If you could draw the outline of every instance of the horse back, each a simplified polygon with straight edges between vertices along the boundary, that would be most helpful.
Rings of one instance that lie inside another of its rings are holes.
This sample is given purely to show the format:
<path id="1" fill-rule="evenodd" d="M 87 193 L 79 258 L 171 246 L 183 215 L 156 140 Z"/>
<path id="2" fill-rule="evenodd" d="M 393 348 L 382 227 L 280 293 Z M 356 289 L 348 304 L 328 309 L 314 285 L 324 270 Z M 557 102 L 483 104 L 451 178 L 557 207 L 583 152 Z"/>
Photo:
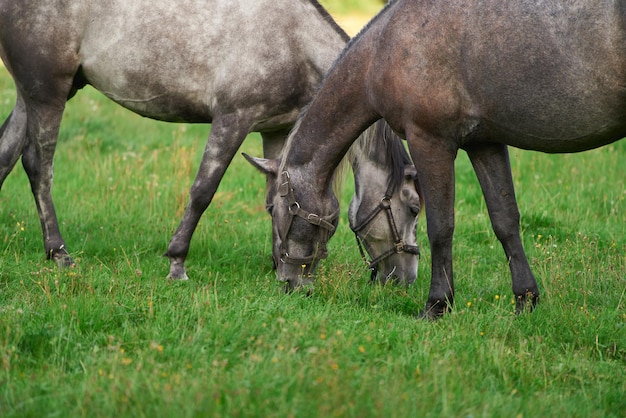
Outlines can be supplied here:
<path id="1" fill-rule="evenodd" d="M 369 88 L 376 91 L 376 106 L 398 132 L 425 132 L 434 137 L 450 138 L 463 147 L 477 141 L 496 141 L 519 147 L 550 152 L 582 151 L 612 142 L 626 135 L 626 63 L 625 2 L 585 0 L 564 2 L 530 1 L 467 0 L 462 2 L 442 2 L 398 0 L 385 10 L 385 15 L 368 32 L 372 66 L 367 81 Z"/>
<path id="2" fill-rule="evenodd" d="M 36 85 L 50 85 L 51 74 L 62 80 L 61 85 L 77 88 L 89 83 L 116 102 L 142 115 L 163 120 L 209 123 L 216 114 L 234 113 L 245 109 L 258 113 L 256 127 L 273 124 L 272 119 L 294 118 L 300 108 L 309 101 L 323 76 L 345 44 L 344 34 L 330 23 L 311 0 L 286 1 L 194 0 L 171 2 L 166 0 L 108 1 L 87 0 L 18 2 L 4 1 L 0 5 L 0 37 L 3 59 L 18 82 L 27 90 L 34 90 Z"/>

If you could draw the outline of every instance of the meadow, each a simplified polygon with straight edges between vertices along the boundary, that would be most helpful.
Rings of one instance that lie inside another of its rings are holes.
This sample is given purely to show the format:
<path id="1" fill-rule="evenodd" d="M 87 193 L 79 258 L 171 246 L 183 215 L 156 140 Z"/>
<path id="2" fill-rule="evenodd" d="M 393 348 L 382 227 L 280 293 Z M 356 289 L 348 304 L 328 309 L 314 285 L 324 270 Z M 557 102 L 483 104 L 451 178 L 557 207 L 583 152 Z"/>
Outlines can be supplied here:
<path id="1" fill-rule="evenodd" d="M 45 259 L 39 222 L 27 178 L 19 162 L 0 190 L 0 416 L 5 417 L 363 417 L 533 417 L 625 417 L 626 405 L 626 141 L 581 154 L 549 155 L 511 149 L 511 162 L 522 219 L 522 238 L 543 296 L 534 313 L 515 316 L 507 261 L 490 225 L 479 186 L 465 153 L 457 159 L 455 262 L 456 306 L 450 314 L 435 323 L 416 318 L 429 293 L 430 257 L 423 216 L 417 229 L 422 252 L 416 283 L 410 288 L 368 285 L 369 273 L 361 259 L 346 217 L 352 187 L 349 177 L 342 194 L 340 229 L 329 244 L 330 257 L 322 262 L 313 295 L 284 294 L 272 271 L 270 219 L 264 208 L 265 179 L 239 155 L 235 158 L 195 233 L 187 263 L 189 282 L 167 281 L 168 260 L 162 256 L 183 212 L 210 126 L 161 123 L 139 117 L 116 105 L 88 87 L 68 103 L 55 158 L 54 196 L 62 232 L 78 266 L 62 271 Z M 4 120 L 14 105 L 14 86 L 5 69 L 0 68 L 0 114 Z M 260 136 L 252 133 L 240 151 L 261 156 Z"/>

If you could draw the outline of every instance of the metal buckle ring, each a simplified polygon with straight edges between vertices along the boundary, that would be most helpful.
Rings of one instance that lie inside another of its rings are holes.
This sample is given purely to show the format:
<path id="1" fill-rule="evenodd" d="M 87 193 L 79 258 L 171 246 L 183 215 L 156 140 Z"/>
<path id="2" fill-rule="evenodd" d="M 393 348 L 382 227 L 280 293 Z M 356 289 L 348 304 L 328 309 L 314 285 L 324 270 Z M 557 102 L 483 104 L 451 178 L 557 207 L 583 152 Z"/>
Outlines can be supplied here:
<path id="1" fill-rule="evenodd" d="M 300 208 L 300 206 L 298 202 L 293 202 L 295 203 L 290 204 L 288 208 L 289 214 L 295 216 Z"/>

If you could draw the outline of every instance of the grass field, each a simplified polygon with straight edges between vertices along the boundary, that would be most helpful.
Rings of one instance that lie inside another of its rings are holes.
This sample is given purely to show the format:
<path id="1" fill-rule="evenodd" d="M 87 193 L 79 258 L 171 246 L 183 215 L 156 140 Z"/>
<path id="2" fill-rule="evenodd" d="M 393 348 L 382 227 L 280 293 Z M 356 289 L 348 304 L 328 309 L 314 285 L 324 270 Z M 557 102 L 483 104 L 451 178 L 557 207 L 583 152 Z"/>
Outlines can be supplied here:
<path id="1" fill-rule="evenodd" d="M 367 286 L 368 272 L 360 260 L 346 217 L 350 180 L 344 192 L 340 228 L 329 244 L 330 257 L 323 262 L 313 296 L 283 295 L 271 269 L 270 219 L 264 210 L 264 179 L 239 156 L 235 158 L 194 237 L 188 261 L 189 282 L 166 281 L 168 262 L 162 255 L 182 213 L 210 126 L 165 124 L 143 119 L 119 107 L 88 87 L 68 104 L 55 161 L 55 200 L 63 234 L 79 266 L 61 271 L 45 260 L 39 223 L 25 173 L 19 163 L 0 191 L 0 417 L 183 417 L 228 416 L 279 417 L 501 417 L 626 417 L 626 206 L 626 141 L 582 154 L 550 155 L 512 150 L 512 166 L 522 218 L 523 241 L 540 285 L 543 300 L 534 313 L 515 317 L 507 262 L 490 226 L 482 196 L 466 155 L 458 156 L 455 250 L 457 297 L 455 311 L 435 323 L 415 319 L 428 294 L 430 258 L 423 219 L 418 230 L 422 253 L 418 281 L 410 288 Z M 7 117 L 15 101 L 12 82 L 3 68 L 0 72 L 0 116 Z M 260 138 L 254 133 L 241 149 L 253 155 L 261 155 Z"/>

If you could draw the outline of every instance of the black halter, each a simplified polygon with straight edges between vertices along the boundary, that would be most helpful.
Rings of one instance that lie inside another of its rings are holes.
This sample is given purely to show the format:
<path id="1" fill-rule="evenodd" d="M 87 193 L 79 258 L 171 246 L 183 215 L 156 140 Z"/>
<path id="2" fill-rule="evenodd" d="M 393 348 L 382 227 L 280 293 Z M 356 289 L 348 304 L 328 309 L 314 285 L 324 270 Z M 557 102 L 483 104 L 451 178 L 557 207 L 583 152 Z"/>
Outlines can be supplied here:
<path id="1" fill-rule="evenodd" d="M 390 182 L 384 196 L 380 201 L 379 205 L 359 224 L 351 227 L 355 235 L 361 257 L 367 263 L 368 267 L 372 272 L 372 280 L 374 280 L 378 263 L 394 254 L 399 253 L 406 252 L 411 254 L 420 255 L 419 247 L 415 245 L 409 245 L 404 242 L 398 231 L 391 208 L 391 202 L 393 186 Z M 358 232 L 362 230 L 383 210 L 386 214 L 394 239 L 394 243 L 393 247 L 368 261 L 363 247 L 365 247 L 371 255 L 372 253 L 371 248 L 362 240 L 358 237 Z"/>
<path id="2" fill-rule="evenodd" d="M 335 226 L 331 223 L 339 216 L 339 210 L 328 216 L 321 216 L 307 211 L 301 208 L 300 204 L 296 201 L 290 181 L 290 177 L 287 171 L 281 172 L 281 183 L 278 191 L 281 196 L 286 198 L 288 203 L 288 212 L 290 216 L 289 223 L 284 236 L 285 237 L 281 237 L 280 258 L 281 262 L 285 263 L 302 265 L 311 263 L 315 260 L 326 258 L 328 254 L 326 246 L 328 240 L 335 230 Z M 293 220 L 296 216 L 301 218 L 311 224 L 322 228 L 321 238 L 314 253 L 308 256 L 302 257 L 298 257 L 290 256 L 286 244 L 286 238 L 292 226 Z"/>

